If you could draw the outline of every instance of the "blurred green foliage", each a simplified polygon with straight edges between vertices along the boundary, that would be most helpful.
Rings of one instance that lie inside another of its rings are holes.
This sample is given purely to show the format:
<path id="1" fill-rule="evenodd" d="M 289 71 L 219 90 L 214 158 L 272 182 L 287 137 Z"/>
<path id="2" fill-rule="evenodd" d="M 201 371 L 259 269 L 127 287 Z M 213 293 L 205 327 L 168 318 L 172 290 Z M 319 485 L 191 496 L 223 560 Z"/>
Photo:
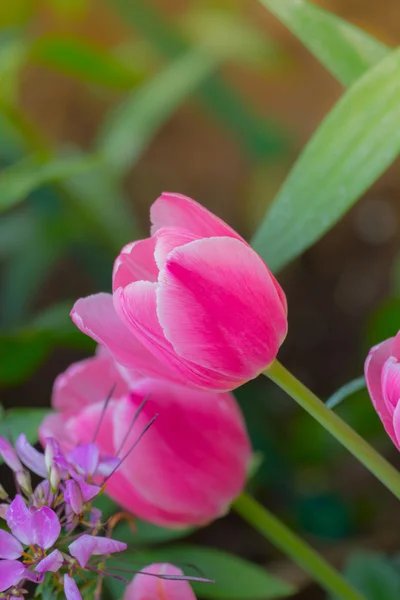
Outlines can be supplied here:
<path id="1" fill-rule="evenodd" d="M 261 74 L 267 86 L 269 77 L 284 73 L 291 63 L 279 43 L 267 37 L 234 3 L 192 2 L 174 19 L 144 0 L 109 0 L 103 8 L 121 27 L 120 41 L 98 43 L 80 26 L 91 13 L 90 0 L 18 0 L 0 3 L 0 319 L 0 385 L 18 385 L 32 375 L 56 347 L 92 351 L 95 344 L 75 329 L 67 316 L 74 300 L 62 291 L 44 311 L 42 291 L 65 261 L 79 273 L 88 289 L 109 289 L 112 262 L 122 245 L 141 236 L 140 209 L 126 185 L 132 170 L 172 116 L 193 98 L 206 118 L 235 142 L 249 163 L 250 178 L 292 152 L 290 132 L 255 108 L 242 88 L 226 74 L 230 65 Z M 291 30 L 338 81 L 347 89 L 315 132 L 277 194 L 261 199 L 270 207 L 253 238 L 256 249 L 277 272 L 314 243 L 339 220 L 395 159 L 399 151 L 399 136 L 394 134 L 400 124 L 399 54 L 355 26 L 305 0 L 262 0 L 261 4 Z M 266 383 L 251 382 L 237 392 L 256 451 L 263 458 L 249 484 L 258 493 L 284 498 L 282 506 L 305 532 L 327 539 L 344 539 L 358 527 L 355 514 L 363 498 L 344 499 L 336 492 L 332 474 L 345 455 L 338 444 L 305 414 L 294 414 L 292 404 Z M 36 69 L 69 78 L 101 106 L 103 116 L 88 145 L 80 148 L 43 130 L 31 117 L 23 91 L 25 74 Z M 186 562 L 195 561 L 212 577 L 212 566 L 227 579 L 220 594 L 214 586 L 211 597 L 246 598 L 247 586 L 253 585 L 251 597 L 277 597 L 291 594 L 290 588 L 267 573 L 238 560 L 189 546 L 169 548 L 172 559 L 181 554 Z M 382 428 L 364 390 L 345 383 L 338 396 L 338 412 L 367 439 L 382 441 Z M 398 331 L 400 309 L 398 264 L 389 297 L 367 321 L 363 350 Z M 380 584 L 379 576 L 386 577 L 378 565 L 381 558 L 361 556 L 350 562 L 348 574 L 372 600 L 385 597 L 371 592 L 375 585 L 398 589 L 391 574 Z M 134 543 L 148 547 L 190 535 L 138 523 Z M 2 414 L 0 430 L 17 436 L 23 422 L 17 408 Z M 43 411 L 24 411 L 32 427 L 28 432 L 31 441 Z M 60 27 L 50 33 L 39 25 L 49 16 Z M 233 570 L 241 579 L 228 579 Z M 169 558 L 163 546 L 162 560 Z"/>

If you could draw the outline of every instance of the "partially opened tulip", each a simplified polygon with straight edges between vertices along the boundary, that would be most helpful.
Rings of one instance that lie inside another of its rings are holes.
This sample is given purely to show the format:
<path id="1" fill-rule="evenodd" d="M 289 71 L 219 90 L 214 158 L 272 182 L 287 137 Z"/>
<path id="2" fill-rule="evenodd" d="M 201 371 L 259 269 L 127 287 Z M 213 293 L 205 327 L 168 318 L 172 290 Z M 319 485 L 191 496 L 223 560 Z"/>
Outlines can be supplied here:
<path id="1" fill-rule="evenodd" d="M 233 389 L 256 376 L 273 362 L 287 331 L 287 307 L 284 293 L 264 262 L 239 235 L 220 219 L 191 199 L 179 194 L 165 193 L 151 206 L 152 237 L 134 242 L 123 248 L 114 265 L 112 302 L 102 294 L 89 297 L 76 303 L 71 314 L 78 327 L 97 341 L 108 347 L 118 362 L 129 368 L 140 370 L 142 374 L 172 378 L 193 386 L 224 391 Z M 144 359 L 135 362 L 139 344 L 148 351 Z M 148 352 L 155 358 L 148 364 Z"/>
<path id="2" fill-rule="evenodd" d="M 400 449 L 400 331 L 396 336 L 385 341 L 371 349 L 365 363 L 365 373 L 366 381 L 369 393 L 374 406 L 387 432 L 396 446 Z"/>
<path id="3" fill-rule="evenodd" d="M 196 597 L 188 581 L 176 579 L 167 579 L 164 577 L 182 577 L 183 573 L 179 568 L 167 563 L 162 564 L 155 563 L 144 568 L 141 573 L 137 574 L 132 581 L 127 587 L 122 600 L 196 600 Z"/>
<path id="4" fill-rule="evenodd" d="M 117 471 L 107 480 L 106 491 L 117 503 L 137 516 L 156 524 L 173 527 L 199 525 L 210 521 L 225 513 L 234 499 L 243 489 L 250 458 L 250 446 L 244 422 L 233 395 L 226 393 L 207 392 L 181 386 L 170 382 L 148 378 L 127 379 L 124 371 L 119 370 L 108 352 L 103 349 L 97 356 L 73 365 L 57 378 L 54 386 L 52 403 L 57 412 L 46 417 L 40 428 L 40 437 L 42 441 L 51 436 L 57 439 L 64 450 L 71 450 L 75 445 L 95 441 L 103 455 L 125 457 Z M 158 417 L 151 428 L 144 434 L 136 448 L 129 454 L 130 449 L 156 413 Z M 146 398 L 146 403 L 138 416 L 137 409 Z M 105 401 L 112 389 L 112 397 L 105 408 Z"/>

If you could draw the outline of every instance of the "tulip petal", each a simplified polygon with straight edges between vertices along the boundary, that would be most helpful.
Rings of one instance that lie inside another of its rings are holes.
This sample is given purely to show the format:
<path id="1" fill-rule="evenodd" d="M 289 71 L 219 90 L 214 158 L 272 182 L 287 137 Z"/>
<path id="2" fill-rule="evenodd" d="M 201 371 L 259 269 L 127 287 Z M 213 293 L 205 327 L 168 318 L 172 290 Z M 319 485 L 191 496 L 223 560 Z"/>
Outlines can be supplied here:
<path id="1" fill-rule="evenodd" d="M 146 380 L 138 383 L 130 398 L 116 404 L 114 416 L 114 443 L 124 437 L 138 405 L 145 396 L 150 395 L 149 400 L 139 417 L 126 443 L 126 448 L 130 447 L 139 436 L 145 425 L 156 412 L 158 417 L 150 429 L 141 439 L 138 448 L 133 450 L 118 470 L 130 483 L 136 494 L 132 496 L 128 488 L 120 500 L 131 512 L 159 524 L 202 524 L 224 513 L 231 502 L 243 488 L 250 457 L 250 446 L 243 420 L 235 400 L 231 394 L 216 394 L 170 385 L 166 387 L 165 383 Z M 148 502 L 148 506 L 137 505 L 137 494 Z M 138 454 L 146 457 L 146 461 L 138 460 Z M 157 508 L 164 511 L 164 515 L 157 513 Z M 169 523 L 165 516 L 170 512 Z"/>
<path id="2" fill-rule="evenodd" d="M 59 550 L 55 550 L 48 555 L 48 556 L 43 559 L 36 565 L 35 570 L 40 573 L 51 572 L 57 572 L 62 565 L 64 560 L 63 556 Z"/>
<path id="3" fill-rule="evenodd" d="M 169 255 L 165 269 L 160 272 L 157 294 L 157 314 L 165 335 L 179 355 L 197 364 L 214 369 L 231 376 L 240 375 L 243 382 L 256 376 L 274 360 L 287 331 L 287 322 L 281 299 L 278 295 L 275 280 L 262 260 L 250 247 L 235 239 L 229 238 L 210 238 L 195 241 L 175 249 Z"/>
<path id="4" fill-rule="evenodd" d="M 182 384 L 190 383 L 199 387 L 210 387 L 220 390 L 231 389 L 240 385 L 242 380 L 234 375 L 227 377 L 218 372 L 195 365 L 179 356 L 166 338 L 157 318 L 156 292 L 158 284 L 143 281 L 139 281 L 131 284 L 124 289 L 120 288 L 114 293 L 114 305 L 119 316 L 140 340 L 165 367 L 169 372 L 169 380 L 173 379 Z"/>
<path id="5" fill-rule="evenodd" d="M 240 235 L 230 227 L 221 219 L 192 199 L 181 194 L 165 192 L 152 204 L 150 211 L 150 217 L 152 225 L 150 234 L 154 235 L 161 227 L 170 227 L 181 228 L 193 233 L 200 237 L 205 237 L 226 236 L 240 240 L 244 243 L 246 243 Z"/>
<path id="6" fill-rule="evenodd" d="M 82 597 L 75 581 L 72 577 L 65 573 L 64 578 L 64 591 L 66 600 L 82 600 Z"/>
<path id="7" fill-rule="evenodd" d="M 187 580 L 162 579 L 163 576 L 168 576 L 183 577 L 183 572 L 178 568 L 169 564 L 154 563 L 142 569 L 142 571 L 135 576 L 132 581 L 127 587 L 122 600 L 146 600 L 151 598 L 153 600 L 164 600 L 168 599 L 181 600 L 196 600 L 195 594 Z"/>
<path id="8" fill-rule="evenodd" d="M 0 559 L 16 559 L 20 557 L 23 551 L 23 547 L 19 541 L 19 540 L 5 530 L 0 529 Z"/>
<path id="9" fill-rule="evenodd" d="M 122 249 L 120 254 L 115 261 L 113 271 L 113 292 L 120 287 L 124 287 L 130 283 L 138 280 L 157 281 L 158 273 L 158 269 L 154 257 L 155 241 L 154 237 L 141 240 L 135 241 L 127 245 Z"/>
<path id="10" fill-rule="evenodd" d="M 158 230 L 155 237 L 156 241 L 154 256 L 158 269 L 164 269 L 168 255 L 176 248 L 200 238 L 189 231 L 183 229 L 170 227 L 165 227 Z M 157 276 L 158 278 L 158 271 Z"/>
<path id="11" fill-rule="evenodd" d="M 16 560 L 4 560 L 0 562 L 0 592 L 3 592 L 8 589 L 8 588 L 18 584 L 23 577 L 25 572 L 25 566 L 20 562 Z"/>
<path id="12" fill-rule="evenodd" d="M 128 393 L 128 386 L 117 369 L 114 360 L 108 352 L 106 355 L 97 356 L 73 364 L 64 372 L 56 378 L 53 389 L 52 401 L 52 405 L 55 409 L 64 411 L 67 414 L 76 412 L 81 410 L 83 406 L 101 401 L 105 402 L 111 391 L 113 398 L 117 399 Z"/>
<path id="13" fill-rule="evenodd" d="M 394 443 L 398 446 L 396 436 L 393 425 L 393 420 L 383 396 L 382 385 L 382 373 L 383 367 L 387 359 L 392 355 L 393 343 L 394 338 L 390 338 L 371 349 L 365 362 L 364 368 L 366 381 L 367 386 L 372 403 L 382 422 L 388 434 Z"/>
<path id="14" fill-rule="evenodd" d="M 395 357 L 392 356 L 387 359 L 382 368 L 381 381 L 383 396 L 388 410 L 391 416 L 392 416 L 395 409 L 400 401 L 400 364 Z"/>
<path id="15" fill-rule="evenodd" d="M 50 437 L 57 439 L 65 451 L 70 451 L 73 447 L 73 441 L 67 433 L 65 427 L 65 422 L 66 414 L 65 416 L 60 413 L 52 413 L 45 416 L 39 427 L 39 439 L 42 446 L 45 447 L 46 439 Z"/>
<path id="16" fill-rule="evenodd" d="M 99 343 L 106 346 L 116 361 L 128 369 L 134 379 L 135 374 L 172 379 L 174 374 L 169 367 L 159 362 L 155 356 L 145 348 L 139 340 L 120 319 L 113 306 L 113 297 L 109 294 L 102 293 L 78 300 L 75 304 L 71 313 L 72 319 L 79 329 Z"/>

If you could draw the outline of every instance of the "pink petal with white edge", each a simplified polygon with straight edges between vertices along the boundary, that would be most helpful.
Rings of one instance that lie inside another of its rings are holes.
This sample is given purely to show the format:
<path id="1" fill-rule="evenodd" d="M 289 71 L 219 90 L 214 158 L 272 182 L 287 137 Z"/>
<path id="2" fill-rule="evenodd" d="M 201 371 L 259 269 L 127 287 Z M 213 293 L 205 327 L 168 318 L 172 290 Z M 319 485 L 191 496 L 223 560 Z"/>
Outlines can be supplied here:
<path id="1" fill-rule="evenodd" d="M 20 562 L 16 560 L 2 560 L 0 563 L 0 592 L 4 592 L 6 590 L 10 587 L 18 584 L 24 575 L 25 570 L 25 566 Z"/>
<path id="2" fill-rule="evenodd" d="M 16 559 L 20 557 L 23 551 L 23 547 L 19 541 L 19 540 L 5 530 L 0 529 L 0 559 Z"/>
<path id="3" fill-rule="evenodd" d="M 227 377 L 220 373 L 194 364 L 186 360 L 177 354 L 169 341 L 165 338 L 163 330 L 160 325 L 157 316 L 156 291 L 159 284 L 143 281 L 139 281 L 131 284 L 124 289 L 120 288 L 114 293 L 114 305 L 119 316 L 140 340 L 151 352 L 158 361 L 164 364 L 170 375 L 168 379 L 174 379 L 182 384 L 190 384 L 200 387 L 206 388 L 210 387 L 219 390 L 231 389 L 240 385 L 243 381 L 235 375 Z"/>
<path id="4" fill-rule="evenodd" d="M 159 229 L 155 235 L 156 242 L 154 255 L 157 266 L 160 270 L 164 268 L 168 255 L 176 248 L 200 238 L 189 231 L 179 228 L 165 227 L 160 229 Z"/>
<path id="5" fill-rule="evenodd" d="M 389 412 L 392 415 L 397 406 L 400 401 L 400 364 L 395 357 L 390 356 L 383 365 L 381 377 L 383 397 Z"/>
<path id="6" fill-rule="evenodd" d="M 108 351 L 106 355 L 96 356 L 73 364 L 64 372 L 57 377 L 53 386 L 52 403 L 53 408 L 63 411 L 67 414 L 73 414 L 89 404 L 105 401 L 112 390 L 112 397 L 116 399 L 121 397 L 129 392 L 128 386 L 117 369 L 112 355 Z"/>
<path id="7" fill-rule="evenodd" d="M 382 372 L 384 364 L 388 358 L 392 355 L 393 343 L 394 338 L 390 338 L 371 349 L 365 362 L 364 369 L 366 382 L 370 397 L 374 407 L 384 426 L 386 431 L 396 446 L 398 445 L 394 429 L 392 416 L 383 397 L 382 382 Z"/>
<path id="8" fill-rule="evenodd" d="M 170 368 L 159 362 L 155 356 L 150 352 L 146 348 L 119 317 L 114 308 L 112 295 L 101 293 L 77 300 L 71 313 L 72 319 L 79 329 L 97 342 L 106 346 L 116 361 L 129 370 L 132 380 L 138 375 L 143 375 L 161 378 L 173 379 L 174 375 Z"/>
<path id="9" fill-rule="evenodd" d="M 64 560 L 63 556 L 59 550 L 55 550 L 48 555 L 48 556 L 43 559 L 36 565 L 35 570 L 40 573 L 51 572 L 57 572 L 62 565 Z"/>
<path id="10" fill-rule="evenodd" d="M 114 264 L 112 282 L 113 280 L 113 292 L 120 287 L 124 287 L 135 281 L 142 280 L 153 281 L 157 281 L 158 273 L 158 269 L 156 265 L 154 257 L 155 241 L 153 238 L 146 238 L 146 239 L 135 241 L 125 246 L 121 251 Z"/>
<path id="11" fill-rule="evenodd" d="M 127 587 L 122 600 L 165 600 L 169 599 L 178 600 L 196 600 L 195 595 L 188 581 L 183 580 L 163 579 L 162 576 L 183 577 L 183 572 L 178 568 L 170 564 L 164 563 L 165 564 L 155 563 L 142 569 L 142 571 L 135 576 L 132 581 Z"/>
<path id="12" fill-rule="evenodd" d="M 206 237 L 225 236 L 235 238 L 246 244 L 242 237 L 220 218 L 192 199 L 181 194 L 165 192 L 152 204 L 150 211 L 150 217 L 152 225 L 150 234 L 154 235 L 161 227 L 167 227 L 182 228 L 193 233 L 199 237 Z"/>
<path id="13" fill-rule="evenodd" d="M 118 403 L 115 409 L 114 443 L 123 438 L 141 400 L 149 395 L 149 400 L 140 415 L 126 443 L 126 450 L 131 446 L 149 421 L 157 412 L 159 416 L 121 466 L 119 472 L 124 475 L 138 494 L 149 503 L 147 515 L 143 515 L 135 505 L 135 496 L 131 500 L 131 511 L 156 523 L 160 523 L 152 505 L 170 513 L 172 524 L 176 514 L 176 522 L 186 514 L 186 519 L 182 524 L 203 524 L 225 513 L 227 508 L 244 487 L 251 451 L 245 425 L 235 400 L 231 394 L 215 394 L 149 380 L 144 380 L 137 385 L 130 398 Z M 138 460 L 138 454 L 147 457 L 145 461 Z M 129 491 L 125 500 L 129 501 Z"/>
<path id="14" fill-rule="evenodd" d="M 274 360 L 287 331 L 287 321 L 286 314 L 276 290 L 276 282 L 263 261 L 250 247 L 235 239 L 225 237 L 198 240 L 176 249 L 169 255 L 165 269 L 160 273 L 157 294 L 157 314 L 166 337 L 180 356 L 204 367 L 212 368 L 230 376 L 240 376 L 243 382 L 256 376 Z"/>
<path id="15" fill-rule="evenodd" d="M 67 600 L 82 600 L 82 597 L 80 593 L 77 585 L 74 579 L 68 575 L 66 573 L 64 576 L 64 591 L 66 599 Z"/>

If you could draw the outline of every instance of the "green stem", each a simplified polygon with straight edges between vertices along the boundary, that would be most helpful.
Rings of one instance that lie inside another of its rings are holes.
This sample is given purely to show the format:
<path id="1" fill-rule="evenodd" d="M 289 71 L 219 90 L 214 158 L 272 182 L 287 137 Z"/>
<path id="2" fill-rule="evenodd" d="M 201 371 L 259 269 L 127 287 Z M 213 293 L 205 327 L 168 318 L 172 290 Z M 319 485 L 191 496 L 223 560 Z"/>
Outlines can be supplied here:
<path id="1" fill-rule="evenodd" d="M 302 568 L 329 593 L 344 600 L 365 600 L 363 596 L 357 591 L 317 552 L 309 545 L 294 533 L 274 515 L 245 492 L 236 499 L 233 505 L 235 511 L 260 533 L 288 556 Z"/>
<path id="2" fill-rule="evenodd" d="M 278 385 L 285 391 L 345 447 L 400 500 L 400 473 L 378 453 L 360 436 L 336 414 L 331 410 L 314 394 L 296 378 L 281 364 L 276 359 L 271 366 L 262 373 Z"/>

